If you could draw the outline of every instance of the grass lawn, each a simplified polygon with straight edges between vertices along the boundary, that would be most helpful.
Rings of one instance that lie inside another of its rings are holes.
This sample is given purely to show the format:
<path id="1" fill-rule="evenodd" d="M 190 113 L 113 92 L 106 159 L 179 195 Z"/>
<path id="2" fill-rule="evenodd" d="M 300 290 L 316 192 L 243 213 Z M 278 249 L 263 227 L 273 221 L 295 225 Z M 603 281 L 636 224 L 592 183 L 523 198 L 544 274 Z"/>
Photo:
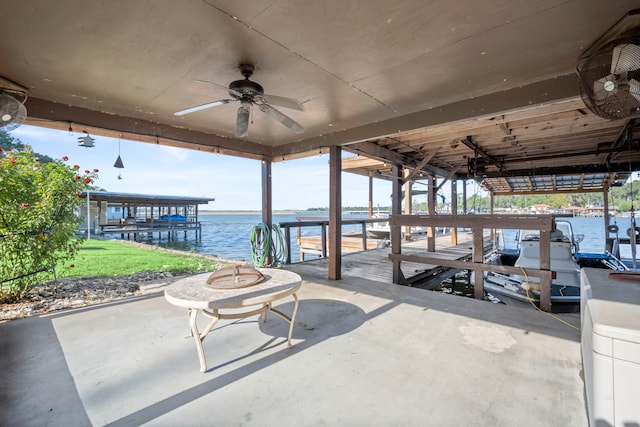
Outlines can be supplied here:
<path id="1" fill-rule="evenodd" d="M 226 262 L 222 260 L 215 260 L 195 254 L 178 254 L 153 246 L 136 245 L 121 241 L 111 240 L 98 240 L 92 239 L 84 242 L 74 259 L 59 263 L 56 267 L 56 274 L 58 278 L 84 276 L 107 276 L 131 274 L 144 271 L 182 271 L 195 273 L 215 270 Z"/>

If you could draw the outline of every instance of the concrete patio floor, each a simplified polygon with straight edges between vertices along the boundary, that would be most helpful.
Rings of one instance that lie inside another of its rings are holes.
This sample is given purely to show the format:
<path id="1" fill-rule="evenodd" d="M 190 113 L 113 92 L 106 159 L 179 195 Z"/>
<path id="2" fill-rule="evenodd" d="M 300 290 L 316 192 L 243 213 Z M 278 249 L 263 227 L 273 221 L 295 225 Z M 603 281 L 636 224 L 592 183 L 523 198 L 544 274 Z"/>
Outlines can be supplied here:
<path id="1" fill-rule="evenodd" d="M 581 367 L 579 332 L 540 312 L 349 277 L 337 282 L 307 277 L 301 271 L 304 281 L 293 335 L 294 347 L 286 347 L 287 323 L 273 315 L 263 324 L 254 317 L 239 321 L 222 321 L 204 342 L 209 370 L 201 374 L 193 338 L 188 338 L 187 312 L 169 304 L 160 293 L 108 305 L 0 323 L 0 408 L 0 425 L 39 426 L 43 425 L 178 426 L 204 425 L 221 426 L 393 426 L 587 426 Z M 290 314 L 293 301 L 281 300 L 276 306 Z M 560 317 L 578 327 L 578 314 L 565 314 Z"/>

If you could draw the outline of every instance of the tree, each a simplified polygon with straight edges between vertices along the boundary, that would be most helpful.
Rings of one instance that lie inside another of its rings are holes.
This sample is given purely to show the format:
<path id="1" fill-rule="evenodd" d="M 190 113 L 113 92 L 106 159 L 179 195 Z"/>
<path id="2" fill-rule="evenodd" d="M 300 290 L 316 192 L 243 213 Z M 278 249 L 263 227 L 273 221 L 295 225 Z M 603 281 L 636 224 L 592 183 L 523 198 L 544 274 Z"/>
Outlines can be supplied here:
<path id="1" fill-rule="evenodd" d="M 15 150 L 22 151 L 31 149 L 29 146 L 24 144 L 20 141 L 12 137 L 6 132 L 0 130 L 0 149 L 6 153 Z M 36 154 L 40 160 L 40 163 L 48 163 L 53 161 L 54 159 L 46 155 L 37 153 Z"/>
<path id="2" fill-rule="evenodd" d="M 80 195 L 97 177 L 98 169 L 81 171 L 79 165 L 67 166 L 68 158 L 44 162 L 25 145 L 13 143 L 11 151 L 0 149 L 0 254 L 0 301 L 11 301 L 23 296 L 37 283 L 59 262 L 73 257 L 81 243 L 81 239 L 74 238 L 79 222 L 76 212 L 82 202 Z M 6 133 L 0 140 L 6 141 Z"/>

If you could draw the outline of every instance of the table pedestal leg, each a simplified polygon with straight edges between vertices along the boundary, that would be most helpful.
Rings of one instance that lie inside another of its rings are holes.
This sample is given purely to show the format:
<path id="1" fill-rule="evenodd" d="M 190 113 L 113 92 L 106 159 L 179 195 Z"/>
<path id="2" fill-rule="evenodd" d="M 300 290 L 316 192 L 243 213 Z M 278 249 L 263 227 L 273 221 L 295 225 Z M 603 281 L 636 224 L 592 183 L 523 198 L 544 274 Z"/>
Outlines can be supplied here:
<path id="1" fill-rule="evenodd" d="M 299 301 L 297 296 L 294 292 L 292 295 L 294 299 L 294 308 L 291 317 L 288 316 L 276 309 L 275 309 L 269 304 L 268 310 L 276 314 L 283 319 L 287 321 L 290 325 L 288 335 L 288 346 L 291 347 L 292 345 L 292 334 L 295 318 L 298 308 Z M 265 313 L 265 319 L 266 317 L 266 311 Z"/>
<path id="2" fill-rule="evenodd" d="M 272 302 L 265 303 L 261 308 L 249 312 L 233 314 L 220 314 L 217 308 L 211 311 L 198 309 L 188 309 L 191 336 L 194 338 L 199 358 L 201 372 L 206 372 L 207 368 L 206 359 L 202 342 L 215 325 L 221 319 L 236 319 L 245 318 L 251 315 L 261 314 L 264 322 L 266 319 L 266 315 L 269 310 L 290 323 L 288 334 L 288 346 L 292 347 L 292 335 L 295 318 L 298 309 L 299 301 L 297 295 L 293 292 L 294 304 L 293 311 L 291 317 L 272 307 Z M 200 311 L 206 316 L 213 319 L 201 333 L 198 329 L 197 320 L 197 316 Z"/>
<path id="3" fill-rule="evenodd" d="M 206 359 L 202 342 L 207 335 L 215 325 L 219 319 L 217 310 L 214 310 L 212 314 L 206 313 L 214 319 L 207 325 L 204 331 L 200 333 L 197 326 L 197 316 L 200 309 L 189 309 L 189 317 L 191 334 L 194 338 L 200 363 L 200 372 L 206 372 L 207 368 Z"/>

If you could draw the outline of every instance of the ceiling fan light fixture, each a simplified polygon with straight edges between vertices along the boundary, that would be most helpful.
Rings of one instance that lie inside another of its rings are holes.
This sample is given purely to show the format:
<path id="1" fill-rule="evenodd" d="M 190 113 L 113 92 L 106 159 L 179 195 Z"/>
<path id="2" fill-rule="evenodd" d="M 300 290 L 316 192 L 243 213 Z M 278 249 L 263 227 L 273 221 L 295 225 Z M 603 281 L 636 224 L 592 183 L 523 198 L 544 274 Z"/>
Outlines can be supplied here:
<path id="1" fill-rule="evenodd" d="M 249 121 L 251 110 L 251 103 L 247 101 L 242 101 L 241 105 L 238 109 L 237 113 L 236 134 L 237 137 L 244 137 L 248 135 L 248 131 Z"/>

